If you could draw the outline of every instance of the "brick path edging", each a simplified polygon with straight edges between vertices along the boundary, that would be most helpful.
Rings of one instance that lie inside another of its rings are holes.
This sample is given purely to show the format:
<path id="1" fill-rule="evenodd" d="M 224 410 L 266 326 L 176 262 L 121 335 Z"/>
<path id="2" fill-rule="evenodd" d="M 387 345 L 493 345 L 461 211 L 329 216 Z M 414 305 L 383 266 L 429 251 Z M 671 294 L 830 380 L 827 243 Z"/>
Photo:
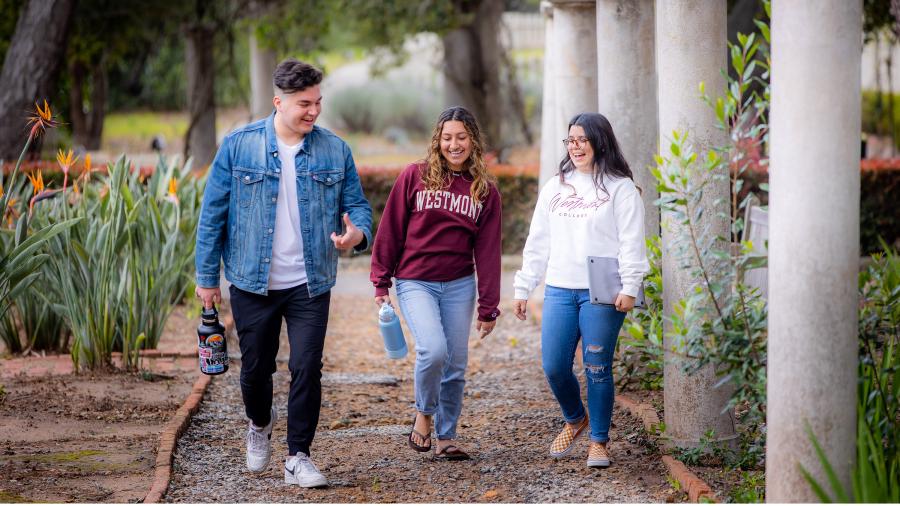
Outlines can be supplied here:
<path id="1" fill-rule="evenodd" d="M 158 452 L 154 468 L 154 478 L 150 490 L 142 502 L 147 503 L 159 503 L 167 491 L 172 476 L 172 462 L 178 439 L 186 430 L 190 424 L 191 417 L 199 410 L 200 404 L 207 388 L 212 380 L 212 376 L 200 373 L 193 386 L 191 392 L 169 421 L 160 435 Z M 233 328 L 233 320 L 230 315 L 225 315 L 222 322 L 226 329 L 226 334 Z"/>
<path id="2" fill-rule="evenodd" d="M 687 466 L 670 455 L 662 455 L 662 460 L 671 476 L 680 483 L 683 490 L 687 491 L 689 500 L 696 503 L 705 498 L 713 502 L 717 502 L 714 494 L 710 486 L 692 472 Z M 659 416 L 653 407 L 645 403 L 641 403 L 624 394 L 617 394 L 615 399 L 618 404 L 627 410 L 634 416 L 641 420 L 646 430 L 651 434 L 655 434 L 660 422 Z"/>

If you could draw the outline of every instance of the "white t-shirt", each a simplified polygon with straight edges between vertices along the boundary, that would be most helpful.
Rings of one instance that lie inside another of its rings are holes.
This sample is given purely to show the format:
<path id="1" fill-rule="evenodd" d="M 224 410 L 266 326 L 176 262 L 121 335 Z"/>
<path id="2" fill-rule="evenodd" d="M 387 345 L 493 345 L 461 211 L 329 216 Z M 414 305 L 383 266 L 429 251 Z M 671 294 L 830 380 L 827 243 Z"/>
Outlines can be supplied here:
<path id="1" fill-rule="evenodd" d="M 307 282 L 307 275 L 304 261 L 296 178 L 295 157 L 303 145 L 303 141 L 296 145 L 290 147 L 277 138 L 278 153 L 281 169 L 276 209 L 276 217 L 274 231 L 268 288 L 277 290 L 291 288 Z"/>
<path id="2" fill-rule="evenodd" d="M 539 284 L 546 273 L 546 284 L 562 288 L 588 289 L 587 256 L 614 257 L 618 259 L 624 295 L 636 296 L 643 278 L 649 269 L 644 238 L 644 210 L 639 192 L 631 179 L 605 177 L 603 182 L 608 194 L 599 188 L 595 189 L 592 176 L 575 170 L 566 175 L 565 184 L 560 184 L 558 175 L 551 178 L 541 190 L 531 223 L 529 234 L 523 252 L 523 267 L 515 274 L 515 299 L 527 299 L 532 290 Z"/>

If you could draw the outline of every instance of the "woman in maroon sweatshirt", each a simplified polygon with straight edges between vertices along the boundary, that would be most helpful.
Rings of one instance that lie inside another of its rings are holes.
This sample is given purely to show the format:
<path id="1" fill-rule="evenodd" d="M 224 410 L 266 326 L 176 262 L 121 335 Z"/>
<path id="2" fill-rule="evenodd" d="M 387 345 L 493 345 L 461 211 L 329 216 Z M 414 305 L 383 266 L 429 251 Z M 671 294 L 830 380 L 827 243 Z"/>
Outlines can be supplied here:
<path id="1" fill-rule="evenodd" d="M 477 272 L 478 330 L 482 339 L 492 331 L 499 313 L 501 226 L 501 200 L 494 178 L 488 173 L 483 158 L 483 143 L 475 117 L 463 107 L 451 107 L 441 114 L 435 127 L 427 159 L 409 165 L 399 176 L 388 198 L 374 241 L 370 278 L 375 286 L 375 303 L 391 303 L 388 295 L 392 277 L 396 277 L 399 306 L 416 341 L 415 387 L 416 417 L 408 441 L 410 447 L 422 453 L 431 449 L 432 418 L 437 439 L 436 458 L 462 461 L 470 456 L 455 442 L 457 424 L 462 405 L 469 336 L 476 296 L 476 276 Z"/>

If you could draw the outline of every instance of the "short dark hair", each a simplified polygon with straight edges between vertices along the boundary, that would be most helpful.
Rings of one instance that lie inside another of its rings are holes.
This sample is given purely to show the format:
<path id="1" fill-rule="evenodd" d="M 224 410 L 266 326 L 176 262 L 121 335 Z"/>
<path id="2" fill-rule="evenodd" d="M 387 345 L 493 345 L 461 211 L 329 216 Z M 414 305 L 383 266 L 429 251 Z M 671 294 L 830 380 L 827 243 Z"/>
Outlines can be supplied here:
<path id="1" fill-rule="evenodd" d="M 276 88 L 284 93 L 292 93 L 304 90 L 310 87 L 320 84 L 323 78 L 323 72 L 311 65 L 293 58 L 288 58 L 280 63 L 276 68 L 273 74 L 273 83 Z"/>

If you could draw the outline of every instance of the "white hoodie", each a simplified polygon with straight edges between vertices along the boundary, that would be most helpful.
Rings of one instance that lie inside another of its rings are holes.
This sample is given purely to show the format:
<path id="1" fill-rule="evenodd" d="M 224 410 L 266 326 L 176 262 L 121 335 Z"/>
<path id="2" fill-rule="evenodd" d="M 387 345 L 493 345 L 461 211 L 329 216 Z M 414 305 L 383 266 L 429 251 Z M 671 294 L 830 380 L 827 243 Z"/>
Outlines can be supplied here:
<path id="1" fill-rule="evenodd" d="M 642 279 L 649 270 L 644 239 L 644 210 L 639 192 L 631 179 L 606 177 L 602 180 L 609 195 L 600 188 L 595 189 L 592 175 L 574 170 L 565 176 L 565 183 L 560 184 L 558 175 L 550 179 L 541 189 L 523 252 L 523 267 L 514 275 L 515 298 L 525 300 L 546 274 L 546 285 L 571 289 L 588 289 L 587 256 L 618 258 L 620 276 L 623 284 L 622 294 L 637 296 Z"/>

